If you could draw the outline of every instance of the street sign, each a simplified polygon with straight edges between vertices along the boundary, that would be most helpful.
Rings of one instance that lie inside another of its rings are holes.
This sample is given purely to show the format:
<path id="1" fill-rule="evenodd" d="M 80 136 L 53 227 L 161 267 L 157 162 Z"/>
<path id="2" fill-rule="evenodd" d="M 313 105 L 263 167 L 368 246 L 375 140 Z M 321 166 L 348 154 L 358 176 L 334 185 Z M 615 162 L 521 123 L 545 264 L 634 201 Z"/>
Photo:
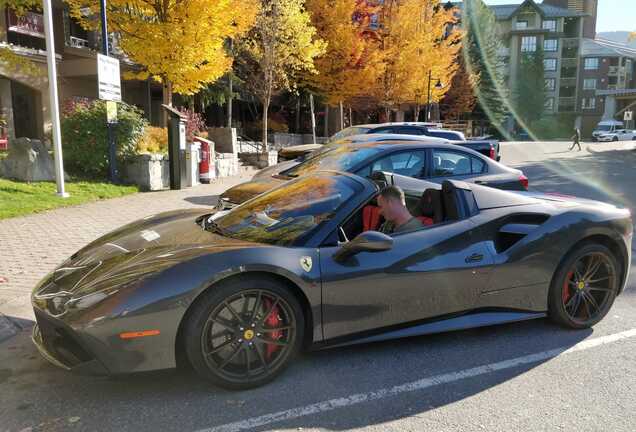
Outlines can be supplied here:
<path id="1" fill-rule="evenodd" d="M 97 54 L 98 66 L 98 88 L 99 98 L 103 100 L 117 101 L 121 101 L 121 90 L 120 69 L 119 60 L 101 54 Z"/>
<path id="2" fill-rule="evenodd" d="M 633 118 L 633 111 L 625 111 L 624 114 L 624 121 L 631 121 Z"/>
<path id="3" fill-rule="evenodd" d="M 106 101 L 106 107 L 107 123 L 111 124 L 116 123 L 118 122 L 117 113 L 117 103 L 114 101 Z"/>

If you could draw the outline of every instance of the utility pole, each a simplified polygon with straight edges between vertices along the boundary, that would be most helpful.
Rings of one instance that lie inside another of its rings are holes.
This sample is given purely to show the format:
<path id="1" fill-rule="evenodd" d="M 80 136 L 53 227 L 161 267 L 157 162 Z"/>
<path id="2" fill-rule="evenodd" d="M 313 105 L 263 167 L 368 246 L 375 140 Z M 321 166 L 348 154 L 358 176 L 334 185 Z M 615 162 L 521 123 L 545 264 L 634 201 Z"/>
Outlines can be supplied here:
<path id="1" fill-rule="evenodd" d="M 109 154 L 109 172 L 110 180 L 114 183 L 118 183 L 118 176 L 116 154 L 116 143 L 112 123 L 107 120 L 107 130 Z M 102 54 L 109 57 L 108 34 L 107 28 L 106 5 L 106 0 L 100 0 L 101 27 L 102 47 Z"/>
<path id="2" fill-rule="evenodd" d="M 43 0 L 44 24 L 47 58 L 50 104 L 50 109 L 52 124 L 52 136 L 54 148 L 54 160 L 57 191 L 57 195 L 64 198 L 69 197 L 69 194 L 65 192 L 65 184 L 62 153 L 59 112 L 59 104 L 57 86 L 57 78 L 54 37 L 53 28 L 51 0 Z"/>

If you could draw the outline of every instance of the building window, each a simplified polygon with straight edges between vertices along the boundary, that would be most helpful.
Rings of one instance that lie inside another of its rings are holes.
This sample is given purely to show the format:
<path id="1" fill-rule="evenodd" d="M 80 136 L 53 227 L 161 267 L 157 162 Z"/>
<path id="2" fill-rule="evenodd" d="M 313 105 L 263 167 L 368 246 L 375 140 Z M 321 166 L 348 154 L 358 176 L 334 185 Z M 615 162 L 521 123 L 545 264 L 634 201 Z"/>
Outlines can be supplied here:
<path id="1" fill-rule="evenodd" d="M 548 91 L 554 91 L 556 87 L 556 79 L 554 78 L 549 78 L 545 79 L 545 89 Z"/>
<path id="2" fill-rule="evenodd" d="M 544 42 L 544 51 L 549 52 L 556 52 L 558 49 L 558 40 L 556 39 L 545 39 Z"/>
<path id="3" fill-rule="evenodd" d="M 596 108 L 596 98 L 594 97 L 590 98 L 582 98 L 582 109 L 587 109 L 592 110 Z"/>
<path id="4" fill-rule="evenodd" d="M 545 99 L 545 103 L 544 106 L 546 111 L 554 111 L 554 104 L 555 100 L 554 97 L 549 97 Z"/>
<path id="5" fill-rule="evenodd" d="M 556 59 L 550 58 L 552 59 L 544 59 L 543 64 L 544 62 L 544 70 L 547 71 L 556 71 L 557 67 L 557 59 Z"/>
<path id="6" fill-rule="evenodd" d="M 586 90 L 595 90 L 597 85 L 597 80 L 592 78 L 589 79 L 585 78 L 583 84 L 583 89 Z"/>
<path id="7" fill-rule="evenodd" d="M 515 25 L 515 29 L 527 29 L 528 27 L 528 21 L 516 21 Z"/>
<path id="8" fill-rule="evenodd" d="M 534 36 L 524 36 L 523 38 L 522 36 L 521 47 L 521 52 L 535 52 L 537 48 L 537 38 Z"/>
<path id="9" fill-rule="evenodd" d="M 587 70 L 597 70 L 599 65 L 599 59 L 597 58 L 585 58 L 584 65 L 584 69 Z"/>
<path id="10" fill-rule="evenodd" d="M 551 32 L 556 32 L 557 30 L 557 21 L 555 20 L 544 20 L 542 23 L 542 28 L 547 30 Z"/>

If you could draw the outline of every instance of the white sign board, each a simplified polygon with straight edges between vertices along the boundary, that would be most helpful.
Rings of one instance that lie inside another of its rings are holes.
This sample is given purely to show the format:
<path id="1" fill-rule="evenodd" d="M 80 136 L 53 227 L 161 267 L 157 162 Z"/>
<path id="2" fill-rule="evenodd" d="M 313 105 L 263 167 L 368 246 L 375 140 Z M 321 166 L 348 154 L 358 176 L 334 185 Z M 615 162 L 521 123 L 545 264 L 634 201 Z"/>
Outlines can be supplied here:
<path id="1" fill-rule="evenodd" d="M 633 112 L 631 111 L 625 111 L 624 114 L 624 120 L 627 121 L 631 121 L 633 118 Z"/>
<path id="2" fill-rule="evenodd" d="M 115 101 L 121 101 L 121 90 L 120 69 L 119 60 L 101 54 L 97 54 L 98 68 L 98 89 L 99 99 Z"/>
<path id="3" fill-rule="evenodd" d="M 179 142 L 180 146 L 180 150 L 185 150 L 186 148 L 186 125 L 182 123 L 179 126 L 180 139 Z"/>

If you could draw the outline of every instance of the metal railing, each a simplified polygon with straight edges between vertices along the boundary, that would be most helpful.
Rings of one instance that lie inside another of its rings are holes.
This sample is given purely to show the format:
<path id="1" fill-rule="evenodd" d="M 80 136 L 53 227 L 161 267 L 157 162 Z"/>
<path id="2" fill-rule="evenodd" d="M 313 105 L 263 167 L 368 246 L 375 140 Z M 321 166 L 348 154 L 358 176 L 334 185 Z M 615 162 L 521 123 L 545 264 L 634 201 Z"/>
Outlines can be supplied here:
<path id="1" fill-rule="evenodd" d="M 73 36 L 70 36 L 67 44 L 69 47 L 78 48 L 89 48 L 89 44 L 88 40 L 87 40 Z"/>

